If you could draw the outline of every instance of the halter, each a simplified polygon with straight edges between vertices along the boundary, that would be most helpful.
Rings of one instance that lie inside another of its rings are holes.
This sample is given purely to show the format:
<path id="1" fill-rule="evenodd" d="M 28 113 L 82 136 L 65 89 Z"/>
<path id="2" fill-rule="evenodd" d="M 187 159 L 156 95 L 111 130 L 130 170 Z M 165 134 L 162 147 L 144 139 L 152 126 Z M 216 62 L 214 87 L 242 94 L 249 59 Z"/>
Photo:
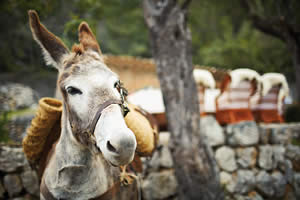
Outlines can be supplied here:
<path id="1" fill-rule="evenodd" d="M 97 112 L 96 113 L 94 118 L 87 131 L 90 135 L 93 135 L 98 121 L 100 118 L 104 109 L 113 104 L 118 104 L 121 108 L 124 118 L 128 113 L 130 111 L 125 100 L 126 95 L 127 97 L 127 90 L 123 87 L 121 82 L 119 80 L 114 87 L 118 89 L 121 97 L 121 100 L 113 99 L 108 100 L 101 104 Z M 116 181 L 111 188 L 109 188 L 106 192 L 101 195 L 94 198 L 88 199 L 91 200 L 108 200 L 112 199 L 115 195 L 117 191 L 119 191 L 121 185 L 121 181 Z M 43 176 L 42 178 L 40 188 L 40 190 L 43 196 L 46 200 L 58 200 L 52 194 L 49 190 L 45 182 L 45 180 Z"/>
<path id="2" fill-rule="evenodd" d="M 115 86 L 116 90 L 117 88 L 119 92 L 121 97 L 121 100 L 111 99 L 106 101 L 102 104 L 100 106 L 90 126 L 88 131 L 90 134 L 94 134 L 95 128 L 98 121 L 102 114 L 102 111 L 109 106 L 113 104 L 117 104 L 120 106 L 124 117 L 127 115 L 130 110 L 129 109 L 126 102 L 125 103 L 125 98 L 127 95 L 127 90 L 123 87 L 121 82 L 119 81 L 118 81 Z"/>

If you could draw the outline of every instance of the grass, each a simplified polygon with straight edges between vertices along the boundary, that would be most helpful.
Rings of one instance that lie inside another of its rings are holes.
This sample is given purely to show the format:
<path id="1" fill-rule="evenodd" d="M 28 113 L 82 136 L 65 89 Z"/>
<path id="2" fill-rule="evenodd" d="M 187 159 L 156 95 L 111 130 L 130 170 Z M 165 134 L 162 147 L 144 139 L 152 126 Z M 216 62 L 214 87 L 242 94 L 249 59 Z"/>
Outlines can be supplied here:
<path id="1" fill-rule="evenodd" d="M 11 119 L 18 116 L 22 116 L 30 114 L 34 114 L 36 110 L 34 109 L 28 108 L 30 109 L 24 109 L 15 111 L 7 112 L 9 111 L 4 112 L 0 112 L 0 142 L 7 143 L 15 143 L 10 139 L 9 135 L 8 124 Z"/>
<path id="2" fill-rule="evenodd" d="M 300 146 L 300 140 L 294 139 L 293 138 L 291 142 L 293 145 Z"/>
<path id="3" fill-rule="evenodd" d="M 5 143 L 10 141 L 8 128 L 7 126 L 8 122 L 8 112 L 2 112 L 4 113 L 0 113 L 0 142 L 5 142 Z"/>
<path id="4" fill-rule="evenodd" d="M 35 114 L 36 110 L 37 109 L 28 108 L 27 109 L 23 109 L 9 112 L 7 114 L 8 121 L 9 120 L 13 118 L 18 116 L 22 116 L 30 114 Z"/>

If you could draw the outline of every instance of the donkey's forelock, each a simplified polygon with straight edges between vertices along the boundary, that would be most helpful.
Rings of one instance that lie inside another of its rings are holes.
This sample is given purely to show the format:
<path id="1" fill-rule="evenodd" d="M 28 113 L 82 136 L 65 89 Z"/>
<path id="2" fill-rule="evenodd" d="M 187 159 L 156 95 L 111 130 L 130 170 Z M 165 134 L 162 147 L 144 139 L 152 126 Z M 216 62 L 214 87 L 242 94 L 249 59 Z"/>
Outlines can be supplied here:
<path id="1" fill-rule="evenodd" d="M 106 66 L 104 63 L 103 57 L 97 53 L 93 51 L 90 50 L 86 51 L 80 47 L 78 47 L 79 49 L 76 48 L 73 53 L 69 56 L 65 57 L 65 58 L 63 61 L 63 70 L 70 70 L 72 71 L 77 70 L 72 68 L 78 68 L 79 64 L 81 66 L 87 66 L 85 67 L 81 67 L 81 70 L 84 70 L 89 67 L 92 62 L 94 63 L 97 62 L 98 64 L 98 66 Z M 80 46 L 82 45 L 76 45 L 76 43 L 73 47 L 74 50 L 74 46 Z"/>

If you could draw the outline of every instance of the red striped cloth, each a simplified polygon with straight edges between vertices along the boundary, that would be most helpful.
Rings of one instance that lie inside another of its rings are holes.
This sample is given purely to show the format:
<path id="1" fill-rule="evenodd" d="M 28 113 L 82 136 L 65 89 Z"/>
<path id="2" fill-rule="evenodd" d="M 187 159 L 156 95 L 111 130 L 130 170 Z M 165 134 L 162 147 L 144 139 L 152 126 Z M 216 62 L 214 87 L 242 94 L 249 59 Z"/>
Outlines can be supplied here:
<path id="1" fill-rule="evenodd" d="M 238 86 L 238 87 L 233 88 L 229 88 L 222 93 L 217 100 L 218 110 L 238 109 L 248 109 L 249 107 L 249 100 L 252 93 L 252 87 L 250 82 L 248 81 L 242 81 Z"/>
<path id="2" fill-rule="evenodd" d="M 216 101 L 216 105 L 217 109 L 216 113 L 216 117 L 220 124 L 225 124 L 236 123 L 242 121 L 254 120 L 253 116 L 250 109 L 250 99 L 254 89 L 253 88 L 253 83 L 252 85 L 250 81 L 241 81 L 238 86 L 234 87 L 229 87 L 230 83 L 228 83 L 226 87 Z"/>
<path id="3" fill-rule="evenodd" d="M 267 94 L 267 95 L 261 97 L 257 104 L 252 107 L 252 111 L 254 115 L 256 121 L 260 122 L 269 123 L 280 123 L 284 121 L 281 115 L 283 110 L 282 108 L 282 104 L 283 98 L 282 100 L 278 100 L 278 96 L 281 88 L 281 86 L 273 86 Z"/>
<path id="4" fill-rule="evenodd" d="M 271 89 L 267 94 L 267 95 L 261 97 L 258 103 L 251 109 L 256 110 L 278 110 L 278 97 L 280 89 L 280 87 L 279 86 L 275 86 L 271 88 Z"/>

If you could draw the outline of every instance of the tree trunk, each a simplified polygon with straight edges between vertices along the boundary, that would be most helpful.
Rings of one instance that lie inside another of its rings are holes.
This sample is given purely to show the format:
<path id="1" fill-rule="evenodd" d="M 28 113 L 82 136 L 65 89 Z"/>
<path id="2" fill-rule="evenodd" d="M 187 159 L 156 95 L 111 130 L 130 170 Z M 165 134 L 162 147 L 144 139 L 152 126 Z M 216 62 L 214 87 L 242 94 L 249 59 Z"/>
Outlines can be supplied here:
<path id="1" fill-rule="evenodd" d="M 190 1 L 185 1 L 181 6 L 174 0 L 144 0 L 144 15 L 145 21 L 149 29 L 153 53 L 157 68 L 158 75 L 166 109 L 166 114 L 168 122 L 168 128 L 171 133 L 171 143 L 172 155 L 175 162 L 175 171 L 179 184 L 179 199 L 193 199 L 202 200 L 223 199 L 224 195 L 219 183 L 219 172 L 211 149 L 200 134 L 199 124 L 200 120 L 197 91 L 195 82 L 193 76 L 193 70 L 191 46 L 191 35 L 187 26 L 187 21 L 186 10 Z"/>
<path id="2" fill-rule="evenodd" d="M 294 50 L 293 55 L 293 63 L 296 75 L 296 90 L 297 88 L 296 94 L 296 98 L 298 103 L 300 103 L 300 46 L 296 46 L 298 47 Z"/>
<path id="3" fill-rule="evenodd" d="M 300 44 L 297 39 L 291 36 L 287 35 L 286 38 L 287 38 L 286 40 L 287 46 L 291 54 L 293 60 L 293 64 L 295 72 L 296 84 L 296 91 L 297 89 L 295 96 L 297 102 L 299 103 L 300 101 Z"/>

